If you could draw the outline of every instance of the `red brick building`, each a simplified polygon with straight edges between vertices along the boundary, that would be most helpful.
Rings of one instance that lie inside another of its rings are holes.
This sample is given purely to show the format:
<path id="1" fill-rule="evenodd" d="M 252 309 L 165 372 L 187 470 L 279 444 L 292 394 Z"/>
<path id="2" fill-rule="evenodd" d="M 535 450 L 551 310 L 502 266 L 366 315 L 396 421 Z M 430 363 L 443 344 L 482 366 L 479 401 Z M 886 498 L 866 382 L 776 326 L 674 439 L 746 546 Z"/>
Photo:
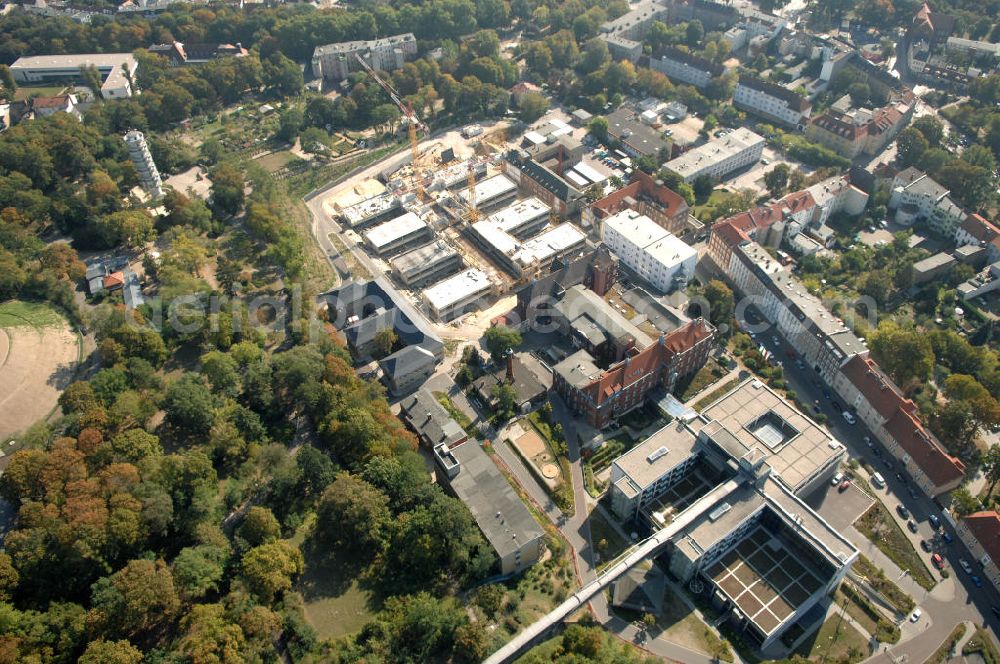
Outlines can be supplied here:
<path id="1" fill-rule="evenodd" d="M 715 329 L 702 318 L 689 322 L 670 333 L 661 335 L 655 343 L 641 350 L 632 349 L 624 359 L 601 371 L 586 350 L 578 351 L 555 367 L 553 388 L 572 410 L 580 414 L 590 426 L 600 429 L 610 425 L 617 418 L 643 403 L 649 392 L 660 385 L 670 392 L 675 388 L 679 380 L 698 370 L 707 360 L 714 343 Z"/>
<path id="2" fill-rule="evenodd" d="M 585 221 L 597 227 L 602 220 L 625 209 L 633 209 L 646 216 L 675 235 L 681 236 L 692 227 L 687 223 L 690 216 L 690 209 L 683 197 L 637 168 L 633 173 L 631 182 L 626 186 L 595 202 L 584 211 Z"/>

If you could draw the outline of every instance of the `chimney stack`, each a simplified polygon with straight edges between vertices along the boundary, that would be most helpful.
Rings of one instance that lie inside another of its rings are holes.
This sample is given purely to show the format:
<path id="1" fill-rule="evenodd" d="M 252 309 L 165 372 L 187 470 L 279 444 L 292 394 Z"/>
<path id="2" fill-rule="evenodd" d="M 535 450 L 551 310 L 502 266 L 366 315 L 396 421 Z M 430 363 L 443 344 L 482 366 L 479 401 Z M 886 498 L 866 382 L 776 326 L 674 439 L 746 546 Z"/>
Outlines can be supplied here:
<path id="1" fill-rule="evenodd" d="M 514 380 L 513 365 L 513 358 L 514 354 L 512 349 L 508 349 L 506 356 L 506 379 L 509 384 L 513 384 Z"/>

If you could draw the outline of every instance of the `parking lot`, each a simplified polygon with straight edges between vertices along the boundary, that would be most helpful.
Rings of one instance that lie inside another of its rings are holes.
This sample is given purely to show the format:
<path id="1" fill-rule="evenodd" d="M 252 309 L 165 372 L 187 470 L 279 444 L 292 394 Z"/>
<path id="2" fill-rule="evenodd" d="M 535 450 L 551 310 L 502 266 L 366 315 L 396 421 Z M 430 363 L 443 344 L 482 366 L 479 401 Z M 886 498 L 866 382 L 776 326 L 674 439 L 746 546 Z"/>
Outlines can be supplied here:
<path id="1" fill-rule="evenodd" d="M 873 503 L 874 499 L 856 485 L 855 481 L 864 481 L 860 478 L 855 478 L 843 493 L 839 491 L 837 487 L 825 483 L 806 497 L 805 502 L 819 514 L 835 529 L 839 531 L 854 523 Z"/>

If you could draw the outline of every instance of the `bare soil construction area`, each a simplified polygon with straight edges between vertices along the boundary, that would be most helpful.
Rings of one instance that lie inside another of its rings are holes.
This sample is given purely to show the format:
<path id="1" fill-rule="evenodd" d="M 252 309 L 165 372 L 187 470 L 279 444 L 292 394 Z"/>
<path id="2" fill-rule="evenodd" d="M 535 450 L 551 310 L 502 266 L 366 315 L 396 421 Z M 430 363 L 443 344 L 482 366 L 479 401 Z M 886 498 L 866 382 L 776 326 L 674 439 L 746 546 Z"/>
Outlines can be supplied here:
<path id="1" fill-rule="evenodd" d="M 63 318 L 47 306 L 20 302 L 7 302 L 0 305 L 0 442 L 25 429 L 48 414 L 56 407 L 59 395 L 72 380 L 73 368 L 78 358 L 79 344 L 77 335 Z"/>

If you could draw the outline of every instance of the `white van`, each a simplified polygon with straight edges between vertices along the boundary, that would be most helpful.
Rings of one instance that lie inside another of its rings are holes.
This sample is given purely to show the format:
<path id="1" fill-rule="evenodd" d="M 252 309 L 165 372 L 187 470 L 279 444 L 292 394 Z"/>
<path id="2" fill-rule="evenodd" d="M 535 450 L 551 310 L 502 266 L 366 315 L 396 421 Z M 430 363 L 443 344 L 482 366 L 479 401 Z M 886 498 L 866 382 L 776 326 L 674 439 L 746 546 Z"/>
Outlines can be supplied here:
<path id="1" fill-rule="evenodd" d="M 838 472 L 830 479 L 830 486 L 837 486 L 845 478 L 845 474 L 842 472 Z"/>
<path id="2" fill-rule="evenodd" d="M 880 489 L 885 488 L 886 484 L 884 477 L 878 471 L 871 476 L 871 482 L 875 487 Z"/>

